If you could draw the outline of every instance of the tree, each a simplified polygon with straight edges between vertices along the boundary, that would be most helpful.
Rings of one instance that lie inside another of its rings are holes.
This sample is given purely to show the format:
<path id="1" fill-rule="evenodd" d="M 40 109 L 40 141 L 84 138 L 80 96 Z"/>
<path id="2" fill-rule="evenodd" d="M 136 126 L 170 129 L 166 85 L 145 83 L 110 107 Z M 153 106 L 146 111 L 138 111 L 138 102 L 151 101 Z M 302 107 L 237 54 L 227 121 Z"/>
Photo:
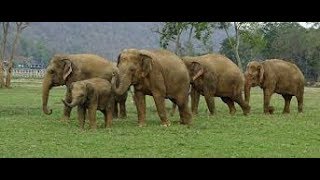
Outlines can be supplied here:
<path id="1" fill-rule="evenodd" d="M 239 46 L 238 53 L 241 58 L 241 60 L 242 66 L 246 66 L 247 63 L 252 60 L 256 59 L 262 59 L 264 58 L 263 53 L 262 53 L 266 45 L 266 40 L 265 40 L 263 32 L 261 28 L 262 26 L 258 24 L 251 24 L 253 25 L 247 27 L 242 30 L 239 31 L 240 36 L 239 39 L 241 46 Z M 227 38 L 222 42 L 221 47 L 219 52 L 226 55 L 228 57 L 236 62 L 236 57 L 234 52 L 233 45 L 237 43 L 235 37 L 230 37 L 232 38 Z"/>
<path id="2" fill-rule="evenodd" d="M 6 56 L 5 51 L 6 53 L 7 38 L 9 27 L 9 22 L 2 22 L 1 25 L 2 23 L 2 28 L 3 30 L 2 35 L 2 39 L 0 47 L 0 88 L 4 87 L 5 86 L 4 75 L 4 62 L 6 58 Z"/>
<path id="3" fill-rule="evenodd" d="M 160 46 L 163 48 L 167 49 L 170 43 L 174 43 L 174 51 L 177 55 L 181 56 L 182 55 L 194 55 L 193 46 L 193 41 L 191 40 L 195 39 L 201 41 L 204 46 L 208 46 L 209 38 L 210 40 L 214 27 L 215 29 L 217 23 L 205 22 L 164 22 L 159 28 L 159 26 L 152 31 L 160 34 Z M 182 37 L 183 33 L 188 31 L 188 36 L 186 44 L 185 42 L 185 47 L 182 46 Z M 182 50 L 186 49 L 186 51 L 185 52 Z"/>
<path id="4" fill-rule="evenodd" d="M 160 34 L 160 46 L 166 49 L 168 47 L 169 43 L 169 42 L 173 42 L 175 45 L 174 52 L 178 55 L 180 56 L 181 54 L 181 44 L 180 39 L 181 41 L 181 36 L 182 32 L 186 30 L 189 24 L 190 23 L 184 22 L 165 22 L 163 25 L 163 27 L 158 28 L 154 30 L 153 31 Z"/>
<path id="5" fill-rule="evenodd" d="M 246 22 L 233 22 L 232 24 L 234 28 L 235 32 L 235 41 L 232 41 L 231 38 L 230 33 L 229 35 L 228 29 L 231 24 L 227 22 L 222 22 L 221 25 L 225 31 L 229 41 L 230 46 L 232 47 L 233 51 L 234 52 L 238 67 L 243 71 L 243 68 L 241 60 L 239 54 L 240 36 L 240 28 L 246 24 Z"/>
<path id="6" fill-rule="evenodd" d="M 10 23 L 8 22 L 2 22 L 3 31 L 2 35 L 1 52 L 1 64 L 0 75 L 1 81 L 0 79 L 1 86 L 2 88 L 4 84 L 5 87 L 10 87 L 11 83 L 12 74 L 13 66 L 13 62 L 14 56 L 16 52 L 17 44 L 18 44 L 21 32 L 27 27 L 29 23 L 25 22 L 15 22 L 16 28 L 12 44 L 11 45 L 11 52 L 9 58 L 7 62 L 6 76 L 4 82 L 4 72 L 3 74 L 4 69 L 4 65 L 3 63 L 5 59 L 6 61 L 6 55 L 9 48 L 7 48 L 7 46 L 9 31 Z"/>

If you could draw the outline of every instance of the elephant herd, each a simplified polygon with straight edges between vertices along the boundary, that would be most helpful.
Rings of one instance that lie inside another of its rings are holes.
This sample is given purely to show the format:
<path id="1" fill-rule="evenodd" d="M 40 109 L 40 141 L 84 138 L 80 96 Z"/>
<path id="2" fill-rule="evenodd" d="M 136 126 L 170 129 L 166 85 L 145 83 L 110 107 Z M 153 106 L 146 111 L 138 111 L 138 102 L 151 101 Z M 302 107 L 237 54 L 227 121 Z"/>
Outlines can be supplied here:
<path id="1" fill-rule="evenodd" d="M 42 95 L 42 107 L 45 114 L 51 114 L 52 110 L 47 107 L 50 89 L 55 86 L 67 85 L 66 97 L 62 101 L 64 105 L 64 115 L 62 120 L 69 120 L 72 107 L 77 106 L 80 128 L 84 128 L 84 124 L 87 112 L 91 129 L 96 129 L 96 111 L 100 110 L 105 116 L 105 127 L 111 127 L 112 119 L 119 116 L 118 103 L 120 108 L 120 117 L 126 117 L 126 103 L 129 87 L 134 86 L 133 98 L 136 106 L 139 126 L 145 126 L 146 108 L 146 101 L 145 96 L 149 95 L 153 97 L 162 126 L 169 126 L 170 122 L 165 107 L 165 99 L 170 99 L 173 103 L 173 114 L 177 105 L 181 124 L 191 125 L 193 115 L 197 114 L 200 95 L 204 96 L 208 108 L 211 115 L 216 114 L 214 97 L 220 97 L 223 102 L 227 104 L 231 115 L 236 113 L 235 102 L 241 107 L 244 115 L 248 115 L 251 109 L 249 103 L 251 87 L 259 86 L 263 89 L 264 101 L 264 113 L 274 113 L 274 107 L 270 106 L 270 99 L 273 93 L 281 94 L 285 101 L 284 113 L 290 113 L 289 107 L 292 96 L 296 96 L 298 103 L 298 112 L 303 112 L 304 76 L 297 66 L 284 60 L 273 59 L 262 61 L 253 61 L 248 64 L 244 74 L 229 58 L 219 54 L 212 54 L 190 57 L 180 57 L 170 51 L 161 49 L 156 50 L 124 49 L 119 55 L 116 64 L 99 56 L 90 54 L 55 55 L 51 60 L 48 66 L 43 80 Z M 188 105 L 189 95 L 191 96 L 191 110 Z M 244 90 L 245 100 L 242 94 Z"/>

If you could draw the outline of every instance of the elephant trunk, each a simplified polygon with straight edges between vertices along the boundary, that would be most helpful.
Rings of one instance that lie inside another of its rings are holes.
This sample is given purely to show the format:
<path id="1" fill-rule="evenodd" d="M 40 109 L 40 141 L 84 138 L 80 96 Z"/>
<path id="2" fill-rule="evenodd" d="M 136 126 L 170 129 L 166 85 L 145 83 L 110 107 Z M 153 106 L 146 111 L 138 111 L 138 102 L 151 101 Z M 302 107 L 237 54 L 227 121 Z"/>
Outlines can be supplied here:
<path id="1" fill-rule="evenodd" d="M 64 105 L 69 107 L 72 108 L 78 105 L 78 102 L 77 101 L 73 101 L 70 103 L 66 102 L 63 98 L 62 101 Z"/>
<path id="2" fill-rule="evenodd" d="M 250 78 L 246 77 L 245 84 L 244 93 L 245 91 L 245 102 L 249 104 L 250 96 L 251 87 L 251 83 Z"/>
<path id="3" fill-rule="evenodd" d="M 49 110 L 47 105 L 49 96 L 49 92 L 52 87 L 52 79 L 50 75 L 46 74 L 45 74 L 42 84 L 42 109 L 44 113 L 48 115 L 52 114 L 52 109 Z"/>
<path id="4" fill-rule="evenodd" d="M 125 75 L 121 75 L 120 77 L 120 79 L 118 74 L 116 74 L 112 79 L 112 90 L 118 95 L 123 95 L 128 89 L 131 84 L 131 81 L 129 77 Z M 118 88 L 117 86 L 118 84 Z"/>

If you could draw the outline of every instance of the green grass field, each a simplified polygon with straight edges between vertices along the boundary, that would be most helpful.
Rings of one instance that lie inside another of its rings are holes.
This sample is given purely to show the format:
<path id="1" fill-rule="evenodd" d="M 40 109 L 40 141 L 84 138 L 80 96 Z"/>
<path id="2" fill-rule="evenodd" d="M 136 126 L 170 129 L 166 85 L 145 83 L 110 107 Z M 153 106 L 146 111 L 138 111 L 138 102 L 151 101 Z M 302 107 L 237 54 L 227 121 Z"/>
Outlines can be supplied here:
<path id="1" fill-rule="evenodd" d="M 52 89 L 49 100 L 49 107 L 53 109 L 53 114 L 49 116 L 43 114 L 41 110 L 41 80 L 22 80 L 14 80 L 12 89 L 0 89 L 0 157 L 132 157 L 136 158 L 143 157 L 227 157 L 320 157 L 320 115 L 319 111 L 320 95 L 320 88 L 305 88 L 305 95 L 304 114 L 297 114 L 297 103 L 294 97 L 291 103 L 291 115 L 281 115 L 284 102 L 280 95 L 274 94 L 271 101 L 276 110 L 274 115 L 263 115 L 262 110 L 262 91 L 258 88 L 253 88 L 251 98 L 251 112 L 250 116 L 244 116 L 238 104 L 236 116 L 229 115 L 227 107 L 220 99 L 216 98 L 217 115 L 213 116 L 208 116 L 204 99 L 201 97 L 199 113 L 193 120 L 193 126 L 189 127 L 178 124 L 178 113 L 170 118 L 171 126 L 167 128 L 161 126 L 152 98 L 147 96 L 147 127 L 138 128 L 136 111 L 130 95 L 127 102 L 128 114 L 128 119 L 114 119 L 112 128 L 108 129 L 101 128 L 104 124 L 102 113 L 98 113 L 97 119 L 99 127 L 97 131 L 88 130 L 88 123 L 86 123 L 87 130 L 79 131 L 75 108 L 72 112 L 71 121 L 68 125 L 59 121 L 62 115 L 63 106 L 60 99 L 64 97 L 65 87 L 60 87 Z M 168 101 L 167 105 L 168 111 L 172 104 Z"/>

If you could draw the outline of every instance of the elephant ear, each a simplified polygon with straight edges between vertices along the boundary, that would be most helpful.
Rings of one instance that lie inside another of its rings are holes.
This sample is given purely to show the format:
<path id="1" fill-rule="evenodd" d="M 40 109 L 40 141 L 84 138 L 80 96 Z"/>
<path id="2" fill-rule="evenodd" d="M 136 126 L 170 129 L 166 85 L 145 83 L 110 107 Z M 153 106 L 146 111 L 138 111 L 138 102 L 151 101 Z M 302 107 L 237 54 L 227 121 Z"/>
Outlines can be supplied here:
<path id="1" fill-rule="evenodd" d="M 70 85 L 69 89 L 72 90 L 74 86 L 75 81 L 74 83 L 73 81 Z"/>
<path id="2" fill-rule="evenodd" d="M 117 58 L 117 62 L 116 66 L 118 67 L 118 66 L 120 62 L 121 57 L 121 53 L 120 53 Z"/>
<path id="3" fill-rule="evenodd" d="M 148 51 L 144 50 L 140 50 L 139 53 L 139 55 L 141 59 L 140 60 L 140 64 L 143 71 L 142 76 L 142 77 L 146 77 L 152 70 L 153 59 L 151 54 Z"/>
<path id="4" fill-rule="evenodd" d="M 63 78 L 65 81 L 70 74 L 71 74 L 72 70 L 72 64 L 70 60 L 68 59 L 64 59 L 65 64 L 64 67 L 63 74 Z"/>
<path id="5" fill-rule="evenodd" d="M 86 85 L 86 94 L 88 98 L 91 98 L 94 94 L 94 88 L 92 84 L 88 83 Z"/>
<path id="6" fill-rule="evenodd" d="M 259 73 L 259 82 L 262 83 L 263 82 L 264 74 L 264 69 L 261 63 L 258 67 Z"/>
<path id="7" fill-rule="evenodd" d="M 191 65 L 191 71 L 193 75 L 192 80 L 193 81 L 194 81 L 204 74 L 205 72 L 204 68 L 203 67 L 200 63 L 196 62 L 192 62 Z"/>

